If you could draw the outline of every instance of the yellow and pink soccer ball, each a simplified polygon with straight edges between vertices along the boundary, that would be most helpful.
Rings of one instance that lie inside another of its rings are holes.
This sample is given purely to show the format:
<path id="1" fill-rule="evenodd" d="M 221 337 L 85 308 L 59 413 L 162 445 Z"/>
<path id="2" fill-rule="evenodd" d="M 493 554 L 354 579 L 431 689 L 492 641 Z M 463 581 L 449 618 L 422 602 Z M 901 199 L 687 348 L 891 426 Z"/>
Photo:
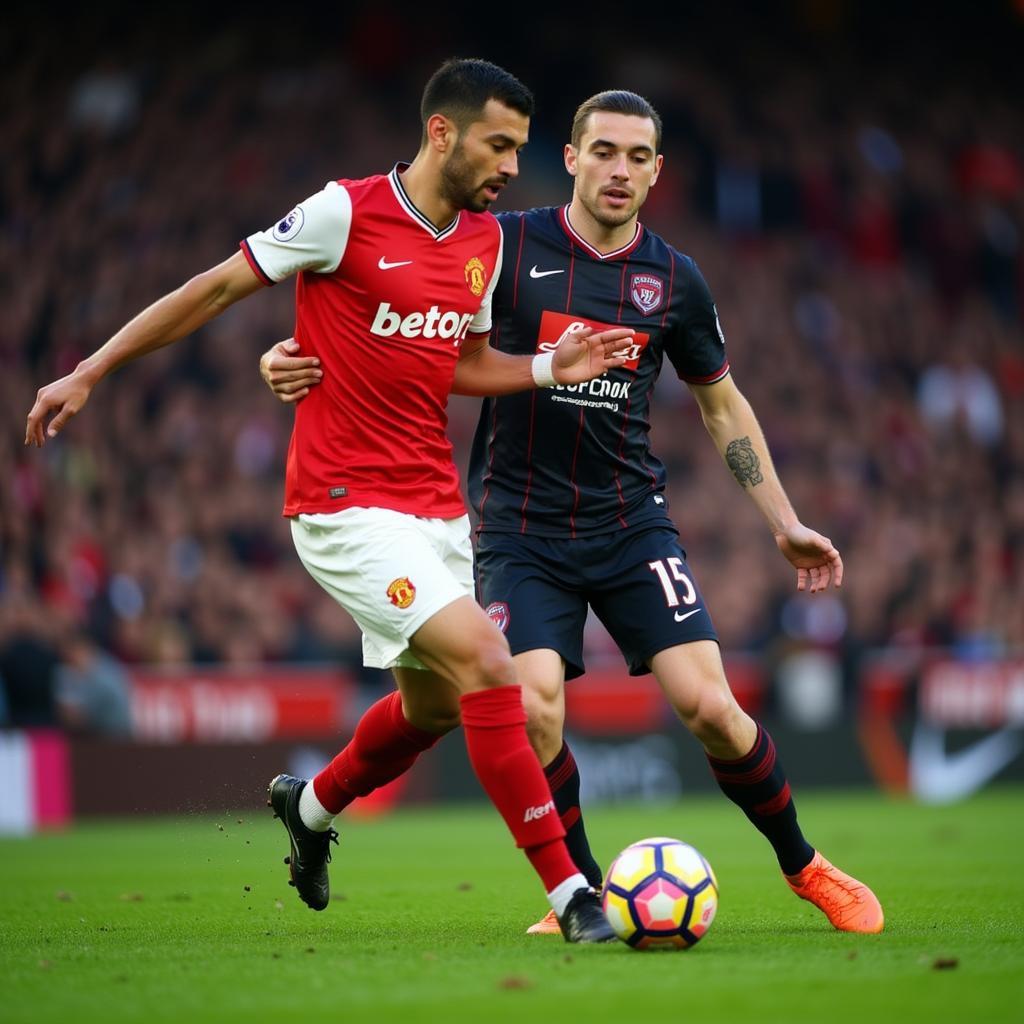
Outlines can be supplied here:
<path id="1" fill-rule="evenodd" d="M 718 903 L 718 884 L 710 864 L 694 847 L 675 839 L 664 837 L 652 837 L 630 844 L 613 862 L 606 875 L 602 899 L 605 915 L 620 939 L 636 949 L 688 949 L 706 934 L 714 919 Z"/>

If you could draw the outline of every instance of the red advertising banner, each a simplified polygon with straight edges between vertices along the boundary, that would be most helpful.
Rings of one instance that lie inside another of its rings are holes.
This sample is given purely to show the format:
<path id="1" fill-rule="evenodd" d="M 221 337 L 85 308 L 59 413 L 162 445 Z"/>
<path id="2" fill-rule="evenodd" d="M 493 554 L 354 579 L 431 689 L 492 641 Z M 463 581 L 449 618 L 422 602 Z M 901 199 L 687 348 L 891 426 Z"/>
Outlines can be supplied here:
<path id="1" fill-rule="evenodd" d="M 262 668 L 245 671 L 190 667 L 186 671 L 171 672 L 137 669 L 132 672 L 132 714 L 136 741 L 167 744 L 189 742 L 212 743 L 250 743 L 284 739 L 336 738 L 345 722 L 355 685 L 349 676 L 337 670 L 288 668 L 280 671 Z"/>
<path id="2" fill-rule="evenodd" d="M 1024 661 L 989 662 L 969 663 L 945 661 L 930 665 L 924 672 L 919 693 L 919 710 L 922 718 L 931 724 L 949 727 L 985 729 L 1024 724 Z"/>
<path id="3" fill-rule="evenodd" d="M 992 661 L 956 661 L 940 650 L 881 652 L 868 664 L 861 681 L 858 733 L 867 762 L 877 782 L 886 789 L 932 802 L 945 802 L 965 798 L 1022 761 L 1024 750 L 1024 661 L 1019 656 Z"/>

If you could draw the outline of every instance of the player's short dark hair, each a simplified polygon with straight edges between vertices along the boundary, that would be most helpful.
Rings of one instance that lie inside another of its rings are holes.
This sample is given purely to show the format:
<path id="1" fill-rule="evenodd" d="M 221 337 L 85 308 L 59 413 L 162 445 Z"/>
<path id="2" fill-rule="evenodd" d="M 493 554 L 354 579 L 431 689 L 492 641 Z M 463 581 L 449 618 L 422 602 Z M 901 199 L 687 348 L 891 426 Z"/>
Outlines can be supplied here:
<path id="1" fill-rule="evenodd" d="M 574 115 L 571 133 L 571 144 L 578 148 L 591 114 L 598 112 L 616 113 L 652 119 L 655 129 L 655 151 L 660 153 L 663 127 L 661 117 L 651 103 L 642 96 L 627 90 L 607 90 L 594 95 L 581 104 Z"/>
<path id="2" fill-rule="evenodd" d="M 442 114 L 452 120 L 460 130 L 479 118 L 487 101 L 493 99 L 528 117 L 534 114 L 534 99 L 529 89 L 513 75 L 489 61 L 478 59 L 451 58 L 443 63 L 426 84 L 421 101 L 421 119 L 425 131 L 428 119 L 435 114 Z"/>

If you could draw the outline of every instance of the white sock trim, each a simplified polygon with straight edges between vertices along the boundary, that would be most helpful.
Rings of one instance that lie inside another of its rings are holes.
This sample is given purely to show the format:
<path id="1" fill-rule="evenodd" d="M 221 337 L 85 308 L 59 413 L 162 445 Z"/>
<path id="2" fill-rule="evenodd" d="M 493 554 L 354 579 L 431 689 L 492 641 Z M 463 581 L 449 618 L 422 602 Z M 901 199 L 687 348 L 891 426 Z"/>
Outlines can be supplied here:
<path id="1" fill-rule="evenodd" d="M 316 796 L 312 780 L 310 780 L 302 790 L 299 800 L 299 815 L 304 825 L 312 831 L 319 832 L 327 831 L 333 823 L 335 816 L 324 807 Z"/>
<path id="2" fill-rule="evenodd" d="M 550 905 L 558 917 L 562 916 L 573 895 L 581 888 L 590 889 L 589 884 L 582 873 L 576 873 L 567 878 L 547 894 Z"/>

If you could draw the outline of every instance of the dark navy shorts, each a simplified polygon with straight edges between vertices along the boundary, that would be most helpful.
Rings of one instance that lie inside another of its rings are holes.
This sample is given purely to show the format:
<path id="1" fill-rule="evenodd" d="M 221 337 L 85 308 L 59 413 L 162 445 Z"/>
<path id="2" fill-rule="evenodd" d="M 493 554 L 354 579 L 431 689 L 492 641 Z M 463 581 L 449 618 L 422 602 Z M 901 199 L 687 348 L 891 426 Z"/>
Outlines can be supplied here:
<path id="1" fill-rule="evenodd" d="M 701 639 L 718 639 L 702 596 L 686 562 L 686 556 L 673 529 L 661 526 L 579 539 L 550 538 L 488 532 L 478 536 L 476 563 L 477 593 L 481 604 L 507 637 L 513 655 L 544 647 L 557 651 L 566 662 L 566 679 L 584 674 L 583 637 L 589 604 L 623 653 L 631 675 L 649 673 L 648 660 L 663 649 Z"/>

